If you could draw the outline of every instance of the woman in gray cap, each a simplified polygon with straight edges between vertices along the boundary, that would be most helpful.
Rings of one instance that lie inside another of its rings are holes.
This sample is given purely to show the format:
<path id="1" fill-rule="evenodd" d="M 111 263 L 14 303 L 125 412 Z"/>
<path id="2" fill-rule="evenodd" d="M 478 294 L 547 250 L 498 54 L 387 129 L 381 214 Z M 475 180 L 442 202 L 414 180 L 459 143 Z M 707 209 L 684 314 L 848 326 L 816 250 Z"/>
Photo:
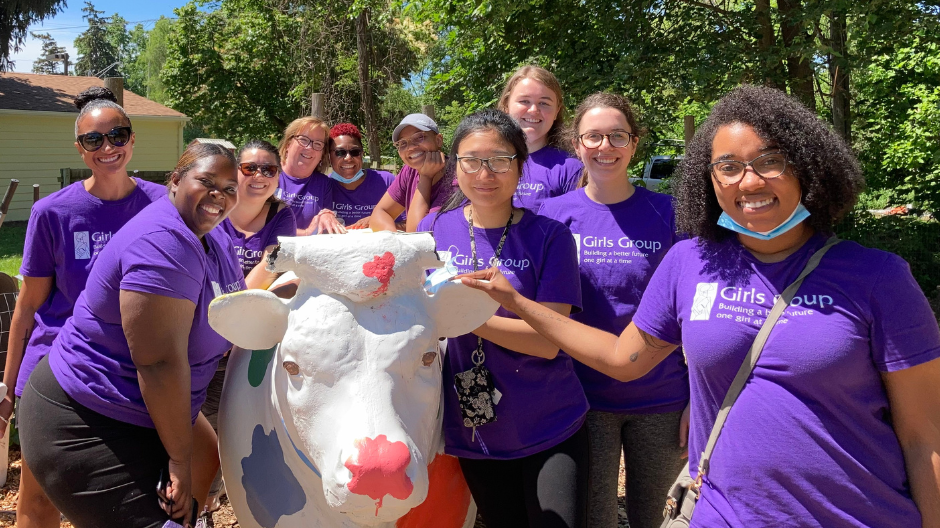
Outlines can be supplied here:
<path id="1" fill-rule="evenodd" d="M 445 164 L 446 156 L 443 150 L 443 138 L 434 120 L 423 114 L 418 113 L 407 115 L 394 130 L 392 138 L 404 165 L 378 204 L 373 211 L 370 224 L 373 230 L 395 230 L 399 228 L 394 220 L 406 212 L 405 231 L 415 232 L 418 224 L 430 211 L 440 208 L 451 193 L 450 178 L 445 178 Z"/>

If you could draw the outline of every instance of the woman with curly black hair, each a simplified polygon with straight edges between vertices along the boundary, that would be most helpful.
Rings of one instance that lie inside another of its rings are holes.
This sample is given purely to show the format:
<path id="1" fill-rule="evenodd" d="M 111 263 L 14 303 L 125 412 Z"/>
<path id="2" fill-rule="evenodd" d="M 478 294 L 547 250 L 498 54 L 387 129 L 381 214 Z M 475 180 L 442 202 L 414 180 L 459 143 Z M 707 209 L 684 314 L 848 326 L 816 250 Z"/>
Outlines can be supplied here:
<path id="1" fill-rule="evenodd" d="M 830 238 L 833 225 L 854 203 L 863 183 L 860 167 L 846 144 L 808 110 L 779 90 L 744 85 L 723 98 L 695 136 L 676 183 L 678 227 L 694 237 L 674 245 L 654 274 L 630 326 L 618 337 L 556 315 L 517 295 L 496 269 L 472 274 L 463 281 L 488 293 L 577 360 L 624 381 L 642 377 L 681 344 L 688 358 L 691 396 L 690 468 L 700 494 L 691 526 L 940 526 L 940 329 L 906 262 L 895 255 Z M 771 329 L 761 350 L 757 335 L 760 328 Z M 784 309 L 776 325 L 763 324 L 779 310 Z M 721 434 L 714 443 L 708 441 L 715 422 Z M 700 460 L 708 442 L 714 448 L 708 461 Z M 811 260 L 819 266 L 805 274 Z"/>

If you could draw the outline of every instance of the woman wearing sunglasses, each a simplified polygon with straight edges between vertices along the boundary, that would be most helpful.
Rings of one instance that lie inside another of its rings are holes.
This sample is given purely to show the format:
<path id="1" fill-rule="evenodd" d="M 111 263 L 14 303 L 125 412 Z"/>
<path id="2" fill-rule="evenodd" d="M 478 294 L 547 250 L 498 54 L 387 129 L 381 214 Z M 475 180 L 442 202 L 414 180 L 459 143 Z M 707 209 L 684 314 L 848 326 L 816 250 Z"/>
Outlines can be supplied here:
<path id="1" fill-rule="evenodd" d="M 332 178 L 331 205 L 330 209 L 347 229 L 370 228 L 370 217 L 374 209 L 388 189 L 395 177 L 389 172 L 363 168 L 363 150 L 361 133 L 356 126 L 350 123 L 340 123 L 330 129 L 329 154 L 331 169 L 330 178 Z"/>
<path id="2" fill-rule="evenodd" d="M 372 230 L 397 230 L 400 226 L 395 224 L 395 218 L 406 213 L 405 232 L 415 232 L 418 224 L 428 213 L 439 209 L 449 196 L 453 189 L 451 178 L 445 176 L 446 155 L 443 151 L 443 139 L 434 120 L 423 114 L 410 114 L 403 119 L 393 132 L 392 139 L 404 165 L 374 210 L 370 221 Z"/>
<path id="3" fill-rule="evenodd" d="M 195 497 L 201 507 L 218 464 L 217 450 L 195 437 L 213 435 L 211 427 L 199 413 L 208 385 L 224 352 L 232 346 L 208 326 L 208 305 L 216 296 L 245 289 L 243 274 L 229 236 L 216 227 L 236 204 L 237 183 L 234 155 L 220 145 L 190 143 L 170 176 L 169 195 L 153 202 L 117 232 L 97 258 L 71 318 L 64 325 L 47 356 L 37 366 L 24 389 L 21 411 L 25 419 L 21 431 L 24 457 L 51 500 L 77 528 L 108 526 L 160 528 L 170 519 L 189 525 Z M 211 473 L 200 467 L 212 463 Z"/>
<path id="4" fill-rule="evenodd" d="M 587 97 L 576 110 L 570 135 L 574 149 L 585 166 L 581 189 L 544 201 L 538 214 L 563 222 L 579 241 L 583 312 L 572 315 L 572 319 L 619 335 L 629 324 L 648 282 L 669 249 L 678 241 L 671 197 L 631 185 L 627 171 L 638 142 L 639 128 L 629 100 L 616 94 L 598 93 Z M 688 374 L 681 351 L 677 349 L 646 376 L 625 384 L 577 362 L 575 367 L 591 406 L 586 422 L 591 436 L 590 527 L 616 527 L 618 514 L 617 493 L 621 453 L 626 465 L 627 515 L 631 528 L 657 527 L 662 523 L 663 498 L 682 467 L 688 428 L 687 407 L 689 392 Z"/>
<path id="5" fill-rule="evenodd" d="M 569 148 L 563 144 L 565 110 L 561 85 L 555 75 L 541 67 L 530 65 L 519 69 L 509 78 L 496 107 L 517 120 L 525 133 L 529 153 L 523 177 L 516 192 L 515 205 L 537 213 L 542 201 L 550 197 L 559 196 L 577 188 L 583 165 L 563 149 Z"/>
<path id="6" fill-rule="evenodd" d="M 342 232 L 342 225 L 338 223 L 332 211 L 325 210 L 329 201 L 331 185 L 330 180 L 319 170 L 327 164 L 324 155 L 329 129 L 325 122 L 317 118 L 308 116 L 296 119 L 287 126 L 278 148 L 282 166 L 278 187 L 275 197 L 284 202 L 292 209 L 297 225 L 297 235 L 302 236 L 325 232 L 330 233 Z"/>
<path id="7" fill-rule="evenodd" d="M 238 203 L 231 213 L 219 226 L 232 237 L 248 288 L 267 289 L 278 276 L 264 269 L 267 255 L 276 247 L 278 236 L 295 236 L 296 225 L 292 209 L 274 197 L 278 184 L 280 169 L 278 151 L 274 146 L 264 140 L 251 140 L 238 152 Z"/>
<path id="8" fill-rule="evenodd" d="M 32 209 L 27 229 L 21 273 L 24 278 L 11 323 L 10 338 L 3 380 L 10 389 L 0 404 L 0 435 L 6 427 L 14 406 L 14 398 L 20 396 L 35 366 L 48 353 L 53 341 L 72 312 L 79 295 L 84 288 L 94 259 L 115 232 L 150 203 L 166 196 L 166 187 L 128 176 L 126 168 L 132 157 L 135 139 L 130 120 L 109 89 L 94 86 L 80 94 L 74 99 L 79 112 L 75 125 L 77 151 L 92 174 L 87 180 L 74 183 L 37 202 Z M 28 465 L 24 460 L 17 507 L 18 527 L 59 527 L 59 514 L 38 485 Z"/>
<path id="9" fill-rule="evenodd" d="M 463 278 L 464 283 L 484 290 L 576 359 L 622 381 L 640 378 L 668 358 L 681 342 L 688 360 L 691 394 L 690 470 L 700 494 L 690 522 L 693 527 L 801 526 L 806 527 L 940 527 L 940 333 L 937 320 L 906 262 L 896 255 L 829 238 L 836 221 L 853 206 L 865 180 L 848 145 L 811 111 L 779 90 L 745 85 L 720 99 L 688 147 L 675 187 L 678 228 L 696 237 L 675 244 L 655 272 L 632 321 L 619 337 L 556 315 L 514 293 L 510 284 L 494 268 L 475 275 L 489 283 Z M 756 337 L 770 314 L 781 314 L 765 341 Z M 709 440 L 714 423 L 723 424 L 716 442 Z M 700 457 L 711 450 L 707 463 Z"/>
<path id="10" fill-rule="evenodd" d="M 488 528 L 580 527 L 585 519 L 588 466 L 588 435 L 583 423 L 589 406 L 571 360 L 510 311 L 501 309 L 475 332 L 448 341 L 443 380 L 454 384 L 444 390 L 443 428 L 447 453 L 458 457 L 466 480 Z M 559 222 L 513 206 L 513 199 L 527 156 L 525 135 L 515 120 L 498 110 L 485 110 L 465 118 L 457 128 L 449 162 L 459 187 L 438 214 L 428 216 L 419 224 L 419 231 L 432 231 L 439 252 L 462 273 L 497 265 L 524 295 L 559 317 L 566 317 L 581 301 L 576 248 L 571 232 Z"/>

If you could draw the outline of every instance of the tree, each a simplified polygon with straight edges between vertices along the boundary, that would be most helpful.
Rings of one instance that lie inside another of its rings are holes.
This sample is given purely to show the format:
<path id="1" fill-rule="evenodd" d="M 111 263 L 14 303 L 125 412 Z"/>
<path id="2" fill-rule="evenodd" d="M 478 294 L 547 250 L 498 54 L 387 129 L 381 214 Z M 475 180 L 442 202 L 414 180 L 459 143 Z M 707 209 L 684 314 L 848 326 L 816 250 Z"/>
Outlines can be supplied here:
<path id="1" fill-rule="evenodd" d="M 53 16 L 62 10 L 65 4 L 65 0 L 4 0 L 0 5 L 0 72 L 11 69 L 13 64 L 9 59 L 10 55 L 21 51 L 29 26 Z"/>
<path id="2" fill-rule="evenodd" d="M 84 14 L 82 18 L 88 21 L 88 29 L 79 35 L 74 42 L 79 58 L 75 65 L 76 74 L 83 76 L 96 76 L 119 61 L 119 53 L 113 42 L 109 38 L 109 21 L 107 17 L 102 17 L 103 11 L 96 10 L 91 1 L 85 0 L 85 6 L 82 10 Z M 110 70 L 112 76 L 118 76 L 119 65 Z"/>
<path id="3" fill-rule="evenodd" d="M 57 62 L 47 58 L 52 55 L 65 52 L 65 48 L 58 46 L 57 42 L 47 33 L 38 33 L 32 32 L 31 36 L 42 41 L 42 47 L 39 58 L 33 62 L 32 72 L 42 74 L 56 74 Z"/>
<path id="4" fill-rule="evenodd" d="M 136 52 L 135 57 L 124 62 L 123 69 L 126 75 L 127 86 L 134 92 L 160 103 L 165 103 L 167 98 L 164 86 L 160 76 L 167 59 L 167 49 L 169 36 L 173 29 L 173 20 L 161 16 L 156 22 L 152 30 L 146 31 L 139 23 L 130 33 L 131 44 Z"/>

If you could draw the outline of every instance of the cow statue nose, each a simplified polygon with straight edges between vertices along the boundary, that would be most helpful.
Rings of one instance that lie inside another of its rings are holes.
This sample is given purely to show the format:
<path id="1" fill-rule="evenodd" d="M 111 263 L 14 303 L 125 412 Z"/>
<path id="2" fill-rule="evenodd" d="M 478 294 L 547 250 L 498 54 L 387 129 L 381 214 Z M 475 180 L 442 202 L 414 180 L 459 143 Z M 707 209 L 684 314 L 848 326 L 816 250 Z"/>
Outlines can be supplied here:
<path id="1" fill-rule="evenodd" d="M 351 456 L 346 460 L 344 465 L 353 475 L 347 486 L 350 492 L 361 495 L 365 495 L 376 501 L 376 516 L 381 507 L 384 496 L 389 495 L 396 499 L 403 500 L 409 497 L 413 490 L 413 484 L 406 474 L 406 470 L 411 461 L 411 455 L 407 445 L 400 441 L 389 442 L 385 435 L 379 435 L 374 439 L 366 437 L 355 441 L 357 452 L 355 462 Z"/>

